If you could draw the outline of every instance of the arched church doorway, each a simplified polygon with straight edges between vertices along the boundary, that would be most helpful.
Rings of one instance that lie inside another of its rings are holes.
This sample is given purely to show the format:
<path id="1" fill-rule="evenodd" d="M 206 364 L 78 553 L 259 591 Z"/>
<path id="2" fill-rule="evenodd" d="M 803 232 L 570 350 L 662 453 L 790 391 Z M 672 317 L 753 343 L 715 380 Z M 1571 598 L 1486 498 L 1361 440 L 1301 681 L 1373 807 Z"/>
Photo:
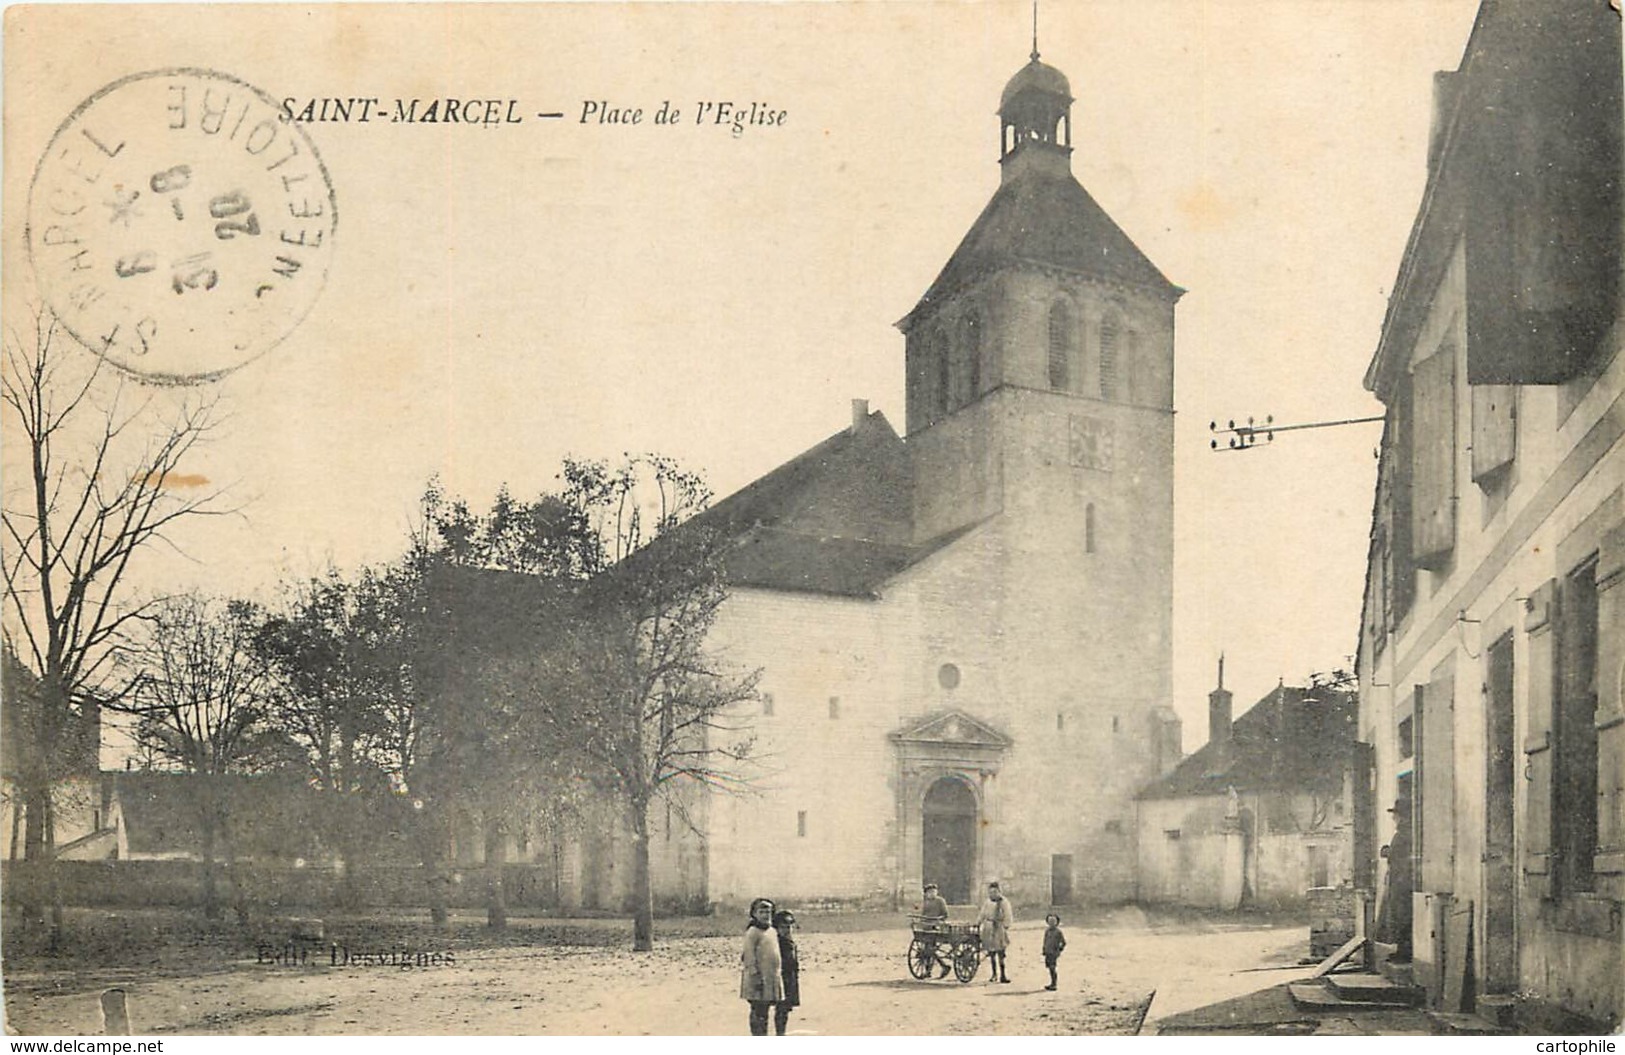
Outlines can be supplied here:
<path id="1" fill-rule="evenodd" d="M 924 798 L 922 834 L 923 849 L 922 874 L 924 882 L 939 884 L 941 896 L 951 904 L 971 904 L 974 879 L 977 827 L 977 805 L 974 792 L 964 781 L 951 777 L 942 777 L 932 784 Z"/>

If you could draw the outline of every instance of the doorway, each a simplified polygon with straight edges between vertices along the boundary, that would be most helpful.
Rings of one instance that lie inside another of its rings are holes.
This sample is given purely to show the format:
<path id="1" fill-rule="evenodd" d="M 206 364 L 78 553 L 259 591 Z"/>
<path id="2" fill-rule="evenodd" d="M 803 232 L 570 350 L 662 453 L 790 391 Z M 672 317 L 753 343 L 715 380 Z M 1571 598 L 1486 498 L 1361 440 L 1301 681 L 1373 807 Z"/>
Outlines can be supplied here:
<path id="1" fill-rule="evenodd" d="M 951 904 L 970 904 L 974 881 L 978 811 L 974 791 L 963 781 L 953 777 L 942 777 L 935 781 L 926 794 L 923 806 L 922 840 L 923 844 L 922 875 L 924 882 L 938 884 L 942 897 Z"/>
<path id="2" fill-rule="evenodd" d="M 1073 898 L 1073 856 L 1069 854 L 1054 854 L 1052 858 L 1051 904 L 1057 906 L 1071 905 Z"/>

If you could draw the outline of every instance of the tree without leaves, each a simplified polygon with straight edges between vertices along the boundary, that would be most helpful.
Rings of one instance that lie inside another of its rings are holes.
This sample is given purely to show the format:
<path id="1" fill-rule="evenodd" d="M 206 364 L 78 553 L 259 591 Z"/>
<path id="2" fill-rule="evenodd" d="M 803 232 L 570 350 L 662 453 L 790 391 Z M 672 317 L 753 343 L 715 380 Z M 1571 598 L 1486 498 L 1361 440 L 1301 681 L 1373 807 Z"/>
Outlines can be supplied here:
<path id="1" fill-rule="evenodd" d="M 254 610 L 244 602 L 217 603 L 194 594 L 168 598 L 147 616 L 143 638 L 124 649 L 119 661 L 134 672 L 131 691 L 110 708 L 138 717 L 137 740 L 155 756 L 196 778 L 191 803 L 197 814 L 202 841 L 205 916 L 218 917 L 216 845 L 223 846 L 238 919 L 246 922 L 247 907 L 238 870 L 232 828 L 230 778 L 293 761 L 290 742 L 265 724 L 271 676 L 252 648 L 256 629 Z"/>
<path id="2" fill-rule="evenodd" d="M 179 470 L 213 426 L 214 402 L 185 400 L 166 409 L 154 395 L 134 400 L 125 378 L 109 376 L 100 360 L 70 346 L 54 315 L 42 309 L 34 314 L 31 334 L 8 329 L 0 381 L 8 469 L 3 508 L 4 554 L 0 558 L 7 595 L 6 637 L 22 661 L 38 678 L 41 703 L 29 740 L 21 797 L 26 820 L 25 855 L 41 864 L 53 903 L 53 941 L 60 933 L 60 906 L 56 904 L 51 789 L 61 777 L 49 748 L 84 711 L 123 692 L 112 682 L 109 663 L 122 634 L 149 606 L 130 602 L 129 574 L 136 557 L 184 517 L 219 514 L 217 491 L 193 491 L 196 481 Z"/>

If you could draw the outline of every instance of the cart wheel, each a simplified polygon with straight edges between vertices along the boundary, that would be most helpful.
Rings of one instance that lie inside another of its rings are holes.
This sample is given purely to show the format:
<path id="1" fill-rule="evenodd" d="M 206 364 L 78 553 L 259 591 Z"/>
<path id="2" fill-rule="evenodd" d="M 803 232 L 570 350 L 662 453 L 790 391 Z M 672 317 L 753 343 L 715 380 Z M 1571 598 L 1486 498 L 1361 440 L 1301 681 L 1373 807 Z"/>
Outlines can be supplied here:
<path id="1" fill-rule="evenodd" d="M 973 980 L 978 972 L 981 960 L 981 952 L 977 945 L 966 944 L 957 949 L 954 956 L 954 973 L 960 982 L 967 983 Z"/>
<path id="2" fill-rule="evenodd" d="M 932 970 L 936 965 L 935 954 L 932 945 L 923 940 L 917 938 L 912 941 L 908 951 L 908 965 L 910 973 L 914 978 L 923 980 L 929 978 Z"/>

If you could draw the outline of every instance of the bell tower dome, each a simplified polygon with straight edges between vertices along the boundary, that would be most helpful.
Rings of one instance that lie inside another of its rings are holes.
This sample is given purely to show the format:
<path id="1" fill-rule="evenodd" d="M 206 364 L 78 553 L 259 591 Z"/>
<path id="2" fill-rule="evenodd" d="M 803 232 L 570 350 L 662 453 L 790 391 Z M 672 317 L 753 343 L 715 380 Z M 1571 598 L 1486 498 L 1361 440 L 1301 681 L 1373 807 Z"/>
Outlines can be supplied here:
<path id="1" fill-rule="evenodd" d="M 1003 90 L 999 111 L 1001 126 L 1000 160 L 1003 180 L 1007 181 L 1031 167 L 1038 167 L 1058 176 L 1070 172 L 1071 136 L 1070 106 L 1073 100 L 1067 78 L 1057 69 L 1040 61 L 1035 39 L 1029 62 L 1014 75 Z"/>

